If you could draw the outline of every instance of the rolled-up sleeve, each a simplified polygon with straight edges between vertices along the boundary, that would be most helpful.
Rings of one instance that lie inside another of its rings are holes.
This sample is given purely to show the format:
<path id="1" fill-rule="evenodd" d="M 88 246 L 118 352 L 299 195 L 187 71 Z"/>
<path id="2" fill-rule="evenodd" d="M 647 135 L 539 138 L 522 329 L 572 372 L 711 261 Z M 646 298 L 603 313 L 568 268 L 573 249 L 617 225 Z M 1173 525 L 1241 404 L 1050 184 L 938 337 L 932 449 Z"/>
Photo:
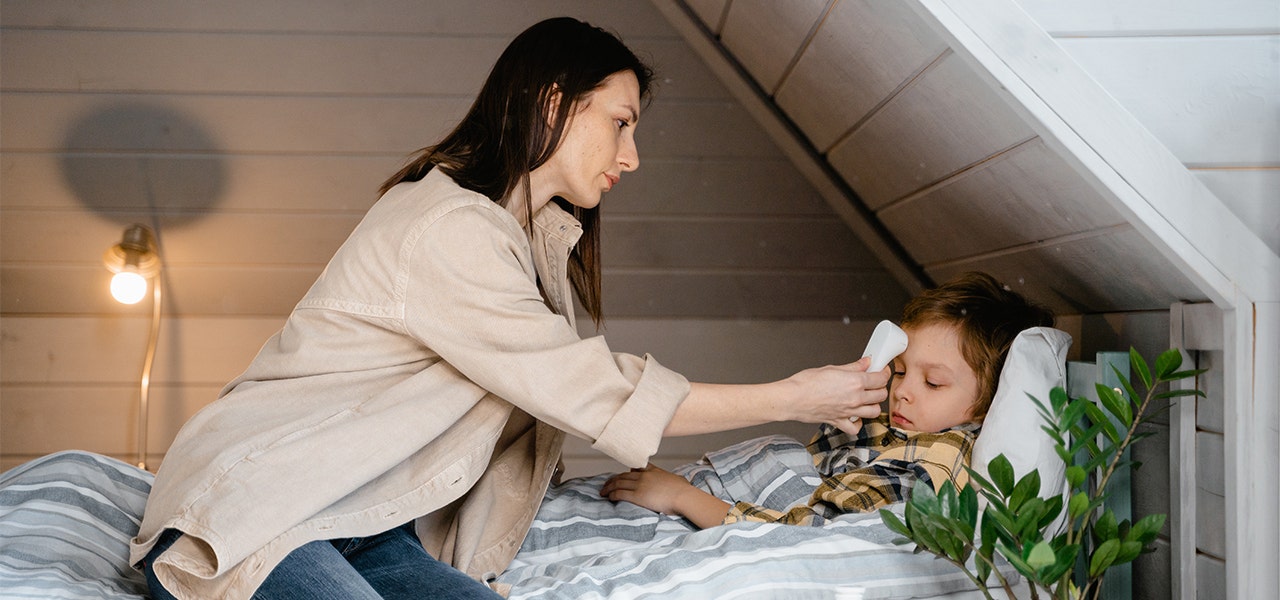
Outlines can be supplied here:
<path id="1" fill-rule="evenodd" d="M 690 389 L 686 379 L 650 358 L 610 352 L 602 337 L 581 339 L 565 318 L 552 312 L 545 304 L 535 282 L 534 269 L 524 234 L 509 216 L 487 207 L 466 204 L 443 210 L 424 221 L 422 231 L 404 251 L 404 321 L 408 333 L 479 386 L 545 422 L 593 443 L 594 447 L 628 466 L 644 466 L 657 448 L 663 431 Z"/>

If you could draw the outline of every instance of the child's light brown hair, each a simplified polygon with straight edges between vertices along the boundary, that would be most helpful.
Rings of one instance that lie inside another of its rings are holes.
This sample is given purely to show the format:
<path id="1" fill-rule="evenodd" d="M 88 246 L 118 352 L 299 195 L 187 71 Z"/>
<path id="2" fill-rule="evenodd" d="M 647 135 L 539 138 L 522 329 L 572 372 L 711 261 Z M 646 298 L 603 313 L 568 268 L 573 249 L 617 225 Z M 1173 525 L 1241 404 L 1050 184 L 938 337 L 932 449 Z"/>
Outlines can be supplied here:
<path id="1" fill-rule="evenodd" d="M 980 272 L 967 272 L 912 299 L 904 308 L 901 323 L 903 329 L 933 324 L 942 324 L 956 327 L 960 340 L 960 352 L 979 379 L 979 394 L 972 411 L 974 419 L 979 422 L 986 415 L 994 395 L 999 375 L 1012 342 L 1021 331 L 1033 327 L 1054 325 L 1054 317 L 1051 311 L 1030 301 L 1002 285 L 990 275 Z"/>

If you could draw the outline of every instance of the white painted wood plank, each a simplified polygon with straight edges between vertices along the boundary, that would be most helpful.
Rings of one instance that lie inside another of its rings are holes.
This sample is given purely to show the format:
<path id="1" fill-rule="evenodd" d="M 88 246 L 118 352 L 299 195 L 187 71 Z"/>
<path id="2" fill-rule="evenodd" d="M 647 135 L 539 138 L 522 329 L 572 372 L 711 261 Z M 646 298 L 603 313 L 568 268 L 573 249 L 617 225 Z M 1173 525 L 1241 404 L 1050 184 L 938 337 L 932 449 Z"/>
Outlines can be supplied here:
<path id="1" fill-rule="evenodd" d="M 1232 585 L 1229 580 L 1225 563 L 1220 559 L 1202 555 L 1196 558 L 1196 570 L 1202 575 L 1197 581 L 1197 587 L 1195 591 L 1197 600 L 1222 600 L 1235 597 L 1230 593 Z"/>
<path id="2" fill-rule="evenodd" d="M 892 318 L 899 313 L 908 296 L 890 275 L 881 271 L 846 272 L 800 271 L 758 273 L 747 270 L 740 273 L 660 270 L 614 270 L 606 268 L 603 294 L 605 315 L 681 318 L 772 319 L 844 318 Z"/>
<path id="3" fill-rule="evenodd" d="M 1056 37 L 1210 34 L 1280 32 L 1280 5 L 1271 0 L 1129 0 L 1120 3 L 1110 0 L 1078 0 L 1068 3 L 1057 0 L 1016 0 L 1047 32 Z"/>
<path id="4" fill-rule="evenodd" d="M 1274 252 L 1280 254 L 1280 168 L 1264 169 L 1226 169 L 1192 170 L 1196 177 L 1210 190 Z"/>
<path id="5" fill-rule="evenodd" d="M 1230 399 L 1227 395 L 1225 380 L 1229 367 L 1225 360 L 1225 352 L 1218 350 L 1198 352 L 1197 368 L 1205 368 L 1210 370 L 1197 378 L 1196 386 L 1207 395 L 1197 400 L 1196 425 L 1199 430 L 1217 433 L 1225 433 L 1226 407 Z"/>
<path id="6" fill-rule="evenodd" d="M 715 269 L 606 268 L 603 277 L 605 318 L 645 316 L 725 318 L 893 318 L 908 296 L 888 273 L 873 270 Z M 166 313 L 187 316 L 286 316 L 319 275 L 322 265 L 305 268 L 226 266 L 174 267 L 166 271 Z M 147 304 L 123 307 L 110 299 L 107 293 L 110 275 L 105 269 L 93 265 L 49 268 L 44 266 L 5 266 L 0 269 L 0 309 L 7 315 L 75 315 L 148 314 Z"/>
<path id="7" fill-rule="evenodd" d="M 70 449 L 78 449 L 112 455 L 136 455 L 138 385 L 129 385 L 68 387 L 8 385 L 2 387 L 5 399 L 0 408 L 0 455 L 39 455 Z M 148 415 L 148 453 L 163 454 L 171 444 L 181 426 L 200 409 L 216 399 L 222 385 L 154 385 L 150 391 Z"/>
<path id="8" fill-rule="evenodd" d="M 937 186 L 881 209 L 877 215 L 918 262 L 927 264 L 964 257 L 1122 223 L 1124 219 L 1036 139 L 1024 145 L 942 182 Z"/>
<path id="9" fill-rule="evenodd" d="M 789 218 L 734 220 L 712 218 L 691 220 L 616 217 L 604 219 L 602 227 L 602 255 L 609 268 L 742 268 L 765 269 L 860 269 L 875 260 L 844 223 L 835 218 Z"/>
<path id="10" fill-rule="evenodd" d="M 1225 495 L 1224 440 L 1222 434 L 1202 431 L 1196 433 L 1195 440 L 1196 457 L 1194 463 L 1196 474 L 1197 487 L 1207 492 L 1221 496 Z"/>
<path id="11" fill-rule="evenodd" d="M 1010 0 L 976 0 L 968 2 L 945 0 L 919 0 L 918 7 L 934 18 L 966 59 L 980 66 L 981 77 L 989 77 L 1040 136 L 1101 190 L 1107 190 L 1118 207 L 1152 244 L 1165 249 L 1214 301 L 1230 307 L 1236 300 L 1234 285 L 1243 286 L 1249 299 L 1280 298 L 1280 260 L 1181 165 L 1169 151 L 1126 112 L 1023 12 L 1016 10 Z"/>
<path id="12" fill-rule="evenodd" d="M 791 73 L 776 93 L 777 103 L 804 132 L 819 151 L 824 152 L 908 80 L 936 58 L 945 48 L 941 40 L 915 17 L 905 3 L 868 0 L 844 0 L 836 3 Z"/>
<path id="13" fill-rule="evenodd" d="M 1196 490 L 1196 501 L 1197 513 L 1195 517 L 1197 550 L 1198 554 L 1207 554 L 1217 558 L 1227 558 L 1229 563 L 1237 559 L 1229 558 L 1227 548 L 1227 539 L 1230 535 L 1227 530 L 1225 514 L 1226 501 L 1223 496 L 1209 492 L 1201 488 Z"/>
<path id="14" fill-rule="evenodd" d="M 1160 254 L 1153 251 L 1146 240 L 1132 229 L 1122 227 L 1100 231 L 1089 237 L 1069 237 L 978 257 L 926 266 L 935 281 L 944 281 L 968 270 L 982 270 L 1000 274 L 1007 285 L 1061 314 L 1101 312 L 1109 310 L 1162 310 L 1176 300 L 1203 298 L 1203 294 Z"/>
<path id="15" fill-rule="evenodd" d="M 0 41 L 0 64 L 4 91 L 70 92 L 169 93 L 373 96 L 475 96 L 510 37 L 506 36 L 372 36 L 364 33 L 299 35 L 234 32 L 198 33 L 163 33 L 132 31 L 37 30 L 8 30 Z M 646 38 L 631 44 L 632 49 L 657 70 L 659 92 L 664 99 L 723 99 L 727 92 L 680 39 Z"/>
<path id="16" fill-rule="evenodd" d="M 964 61 L 949 53 L 923 73 L 828 154 L 828 159 L 873 210 L 934 183 L 1033 137 L 1032 132 Z"/>
<path id="17" fill-rule="evenodd" d="M 670 28 L 649 4 L 642 2 L 598 2 L 590 0 L 528 0 L 510 1 L 436 0 L 426 3 L 416 0 L 372 0 L 356 4 L 287 0 L 265 3 L 254 0 L 232 0 L 215 3 L 85 3 L 74 0 L 5 0 L 4 5 L 5 27 L 40 27 L 52 24 L 79 29 L 122 29 L 141 28 L 158 31 L 181 31 L 340 32 L 464 35 L 514 35 L 543 18 L 570 16 L 619 31 L 624 36 L 672 36 Z"/>
<path id="18" fill-rule="evenodd" d="M 244 266 L 219 266 L 171 267 L 163 271 L 165 294 L 163 311 L 166 315 L 193 316 L 273 317 L 283 320 L 319 276 L 323 265 L 306 267 Z M 81 315 L 106 316 L 117 315 L 146 316 L 150 314 L 150 305 L 145 302 L 130 306 L 121 305 L 110 298 L 108 291 L 111 274 L 99 266 L 40 266 L 0 266 L 0 310 L 6 316 L 62 316 Z"/>
<path id="19" fill-rule="evenodd" d="M 110 95 L 108 100 L 92 95 L 0 93 L 6 109 L 0 116 L 0 126 L 6 133 L 0 144 L 4 150 L 195 152 L 216 155 L 221 153 L 390 154 L 399 158 L 444 136 L 457 122 L 470 106 L 470 98 L 382 98 Z M 647 110 L 636 134 L 641 156 L 776 157 L 779 152 L 738 104 L 724 101 L 655 103 Z"/>
<path id="20" fill-rule="evenodd" d="M 1195 440 L 1196 426 L 1196 400 L 1193 396 L 1174 400 L 1170 413 L 1170 469 L 1169 502 L 1170 540 L 1171 600 L 1194 600 L 1198 582 L 1196 564 L 1197 529 L 1195 525 L 1197 510 L 1197 472 Z M 1186 310 L 1189 305 L 1182 303 L 1173 303 L 1170 310 L 1170 347 L 1180 350 L 1184 366 L 1195 366 L 1195 350 L 1187 346 L 1185 339 Z M 1172 385 L 1173 389 L 1186 389 L 1196 382 L 1183 380 Z"/>
<path id="21" fill-rule="evenodd" d="M 832 0 L 805 0 L 786 2 L 777 2 L 773 0 L 735 0 L 728 12 L 721 35 L 721 40 L 766 92 L 773 93 L 783 77 L 805 47 L 810 35 L 832 4 Z"/>
<path id="22" fill-rule="evenodd" d="M 27 317 L 6 315 L 0 323 L 0 346 L 4 359 L 0 364 L 0 378 L 7 385 L 66 384 L 98 384 L 133 385 L 140 374 L 150 319 L 146 317 Z M 284 317 L 264 318 L 214 318 L 183 317 L 164 319 L 152 376 L 153 385 L 221 386 L 242 372 L 268 338 L 284 324 Z"/>
<path id="23" fill-rule="evenodd" d="M 163 211 L 174 211 L 168 218 L 182 220 L 186 211 L 364 213 L 377 198 L 377 187 L 403 164 L 409 156 L 361 156 L 197 155 L 8 153 L 0 156 L 0 209 L 70 209 L 87 206 L 99 211 L 137 212 L 153 205 Z M 835 214 L 821 196 L 783 157 L 748 159 L 646 159 L 640 170 L 629 174 L 603 199 L 605 217 L 638 213 L 661 215 L 754 215 L 811 216 Z"/>
<path id="24" fill-rule="evenodd" d="M 1069 55 L 1182 162 L 1194 166 L 1226 165 L 1273 166 L 1280 164 L 1280 35 L 1259 36 L 1199 36 L 1143 38 L 1073 38 L 1057 40 Z"/>

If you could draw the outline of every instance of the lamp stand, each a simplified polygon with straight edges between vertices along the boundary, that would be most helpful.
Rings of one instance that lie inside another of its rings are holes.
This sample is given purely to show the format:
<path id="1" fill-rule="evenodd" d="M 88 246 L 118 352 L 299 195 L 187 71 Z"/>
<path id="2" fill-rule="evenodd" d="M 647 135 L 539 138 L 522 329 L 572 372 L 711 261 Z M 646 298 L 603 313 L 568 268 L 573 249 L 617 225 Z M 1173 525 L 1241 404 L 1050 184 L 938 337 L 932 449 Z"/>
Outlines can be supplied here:
<path id="1" fill-rule="evenodd" d="M 158 273 L 153 279 L 153 308 L 148 343 L 140 383 L 140 388 L 137 437 L 138 467 L 147 470 L 147 440 L 149 417 L 149 393 L 151 372 L 158 342 L 161 319 L 162 291 L 162 276 Z"/>

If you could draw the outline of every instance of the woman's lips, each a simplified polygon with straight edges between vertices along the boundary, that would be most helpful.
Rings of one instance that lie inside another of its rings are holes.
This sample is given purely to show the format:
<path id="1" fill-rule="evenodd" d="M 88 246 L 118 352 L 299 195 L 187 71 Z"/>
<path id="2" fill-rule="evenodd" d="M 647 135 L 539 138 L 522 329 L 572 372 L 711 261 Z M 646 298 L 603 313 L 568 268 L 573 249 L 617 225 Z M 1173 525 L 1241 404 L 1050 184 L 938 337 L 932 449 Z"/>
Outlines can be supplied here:
<path id="1" fill-rule="evenodd" d="M 620 179 L 619 177 L 606 173 L 605 176 L 608 182 L 608 187 L 607 185 L 606 191 L 610 190 L 617 184 Z"/>

